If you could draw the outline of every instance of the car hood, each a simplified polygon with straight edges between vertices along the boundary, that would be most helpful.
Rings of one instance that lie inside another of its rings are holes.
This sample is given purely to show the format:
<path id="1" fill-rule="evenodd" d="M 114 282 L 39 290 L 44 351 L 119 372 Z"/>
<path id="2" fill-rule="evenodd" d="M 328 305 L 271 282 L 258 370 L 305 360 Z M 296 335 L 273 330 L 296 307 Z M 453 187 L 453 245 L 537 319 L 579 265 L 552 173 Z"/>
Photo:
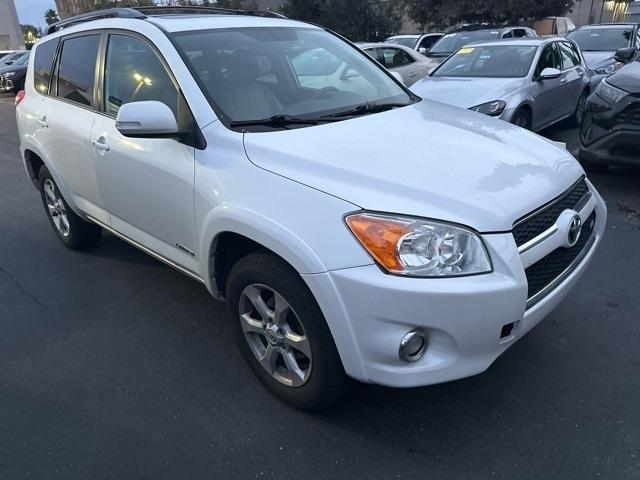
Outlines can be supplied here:
<path id="1" fill-rule="evenodd" d="M 615 73 L 607 77 L 606 81 L 611 84 L 628 92 L 637 94 L 640 93 L 640 81 L 638 80 L 640 77 L 640 61 L 635 61 L 635 62 L 625 65 Z"/>
<path id="2" fill-rule="evenodd" d="M 259 167 L 343 199 L 364 209 L 441 219 L 470 226 L 482 232 L 511 231 L 513 222 L 566 190 L 584 173 L 578 162 L 565 151 L 539 136 L 504 122 L 473 112 L 426 100 L 407 107 L 319 126 L 280 131 L 245 134 L 245 147 L 248 158 Z"/>
<path id="3" fill-rule="evenodd" d="M 487 102 L 498 100 L 521 86 L 523 79 L 506 78 L 467 78 L 445 77 L 428 77 L 411 86 L 411 90 L 421 97 L 464 108 L 469 108 Z"/>
<path id="4" fill-rule="evenodd" d="M 22 71 L 27 70 L 27 66 L 23 65 L 19 66 L 9 65 L 10 66 L 0 67 L 0 74 L 3 74 L 9 72 L 18 72 Z"/>
<path id="5" fill-rule="evenodd" d="M 611 64 L 615 62 L 614 58 L 615 52 L 613 51 L 595 51 L 591 52 L 587 51 L 582 52 L 587 67 L 591 70 L 598 68 L 604 67 Z"/>

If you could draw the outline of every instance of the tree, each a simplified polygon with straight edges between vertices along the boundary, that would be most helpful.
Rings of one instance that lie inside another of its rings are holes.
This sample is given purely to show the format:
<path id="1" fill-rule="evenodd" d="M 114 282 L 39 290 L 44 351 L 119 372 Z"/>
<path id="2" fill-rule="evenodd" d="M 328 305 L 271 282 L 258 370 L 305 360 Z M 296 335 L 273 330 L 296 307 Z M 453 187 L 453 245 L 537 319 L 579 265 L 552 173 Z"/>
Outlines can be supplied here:
<path id="1" fill-rule="evenodd" d="M 60 20 L 57 12 L 53 9 L 49 9 L 44 12 L 44 14 L 45 20 L 48 26 L 59 21 Z"/>
<path id="2" fill-rule="evenodd" d="M 401 21 L 401 11 L 398 7 L 398 2 L 386 0 L 289 0 L 284 3 L 284 12 L 289 17 L 316 23 L 331 29 L 354 41 L 376 41 L 381 40 L 399 29 Z"/>
<path id="3" fill-rule="evenodd" d="M 562 17 L 572 6 L 575 0 L 432 0 L 399 0 L 409 17 L 425 29 L 446 27 L 461 23 L 478 23 L 482 22 L 495 23 L 506 23 L 517 24 L 520 20 L 537 19 L 553 15 Z"/>
<path id="4" fill-rule="evenodd" d="M 242 10 L 255 10 L 259 8 L 257 0 L 218 0 L 215 6 L 219 8 L 224 8 Z"/>
<path id="5" fill-rule="evenodd" d="M 152 0 L 94 0 L 82 10 L 84 12 L 93 11 L 103 9 L 119 7 L 127 7 L 148 6 L 152 6 L 156 3 Z"/>

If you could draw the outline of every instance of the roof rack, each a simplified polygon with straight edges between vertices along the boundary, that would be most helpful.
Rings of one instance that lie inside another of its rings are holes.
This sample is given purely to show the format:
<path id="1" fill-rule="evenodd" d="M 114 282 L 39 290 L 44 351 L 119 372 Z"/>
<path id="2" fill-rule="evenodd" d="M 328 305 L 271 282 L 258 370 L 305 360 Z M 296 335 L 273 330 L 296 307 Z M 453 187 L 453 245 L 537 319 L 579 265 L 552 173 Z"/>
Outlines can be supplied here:
<path id="1" fill-rule="evenodd" d="M 78 24 L 100 19 L 113 18 L 145 19 L 149 16 L 157 15 L 204 14 L 247 15 L 274 18 L 287 18 L 286 16 L 272 11 L 252 10 L 238 10 L 204 6 L 152 6 L 142 7 L 131 8 L 115 8 L 99 10 L 82 14 L 65 19 L 50 25 L 46 34 L 51 34 L 59 30 Z"/>

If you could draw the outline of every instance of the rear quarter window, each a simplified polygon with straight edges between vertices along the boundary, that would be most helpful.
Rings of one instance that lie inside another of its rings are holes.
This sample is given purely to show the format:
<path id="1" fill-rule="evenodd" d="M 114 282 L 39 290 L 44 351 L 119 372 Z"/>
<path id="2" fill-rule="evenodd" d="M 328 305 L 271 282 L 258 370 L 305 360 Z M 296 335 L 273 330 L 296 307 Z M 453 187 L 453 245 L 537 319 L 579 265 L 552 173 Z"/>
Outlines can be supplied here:
<path id="1" fill-rule="evenodd" d="M 54 61 L 56 52 L 59 42 L 59 38 L 40 43 L 36 48 L 34 63 L 34 85 L 37 91 L 43 94 L 48 94 L 52 68 Z"/>
<path id="2" fill-rule="evenodd" d="M 93 101 L 97 55 L 101 36 L 97 34 L 66 38 L 62 45 L 58 69 L 57 96 L 84 106 L 91 106 Z"/>

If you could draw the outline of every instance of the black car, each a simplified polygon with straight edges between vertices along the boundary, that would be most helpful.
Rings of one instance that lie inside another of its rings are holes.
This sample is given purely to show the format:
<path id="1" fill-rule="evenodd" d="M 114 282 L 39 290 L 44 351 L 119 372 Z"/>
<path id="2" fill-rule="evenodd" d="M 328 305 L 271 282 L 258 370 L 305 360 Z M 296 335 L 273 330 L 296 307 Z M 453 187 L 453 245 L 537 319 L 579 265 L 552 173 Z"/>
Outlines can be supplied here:
<path id="1" fill-rule="evenodd" d="M 25 79 L 27 71 L 27 65 L 17 65 L 11 68 L 4 68 L 0 74 L 0 93 L 16 93 L 19 91 L 24 89 Z"/>
<path id="2" fill-rule="evenodd" d="M 602 170 L 606 169 L 610 164 L 640 164 L 640 61 L 635 61 L 622 67 L 615 73 L 605 78 L 598 86 L 588 100 L 584 119 L 580 132 L 581 147 L 580 152 L 580 159 L 587 168 Z"/>

